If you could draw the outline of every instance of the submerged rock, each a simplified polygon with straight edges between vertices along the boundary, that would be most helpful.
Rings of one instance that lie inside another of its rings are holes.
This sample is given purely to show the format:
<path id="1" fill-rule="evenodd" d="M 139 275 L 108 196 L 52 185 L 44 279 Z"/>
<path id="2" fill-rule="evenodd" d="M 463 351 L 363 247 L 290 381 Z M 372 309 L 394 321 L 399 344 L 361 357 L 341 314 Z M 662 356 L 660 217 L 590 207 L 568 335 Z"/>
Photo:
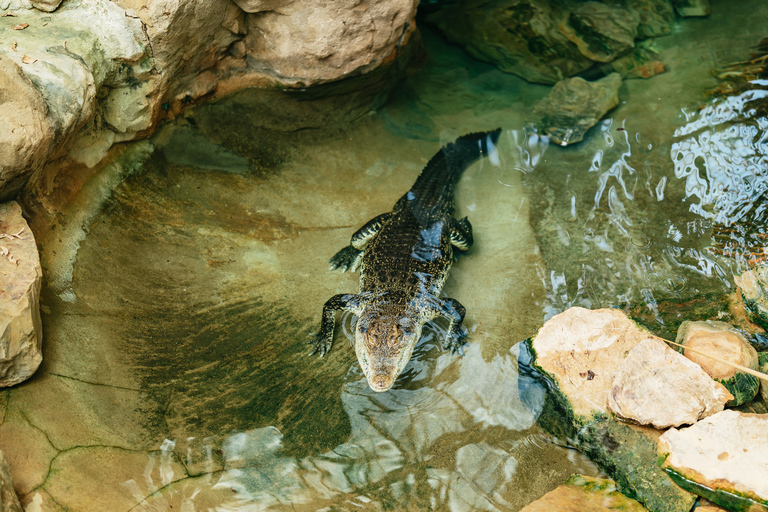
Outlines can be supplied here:
<path id="1" fill-rule="evenodd" d="M 680 16 L 685 17 L 700 17 L 707 16 L 711 13 L 711 8 L 708 0 L 672 0 L 675 9 Z"/>
<path id="2" fill-rule="evenodd" d="M 686 424 L 692 424 L 701 419 L 723 410 L 725 403 L 733 398 L 724 386 L 712 380 L 698 365 L 671 349 L 659 339 L 648 338 L 635 346 L 620 365 L 608 399 L 609 408 L 618 415 L 644 425 L 650 424 L 659 429 Z"/>
<path id="3" fill-rule="evenodd" d="M 579 5 L 570 12 L 566 21 L 559 25 L 560 32 L 576 45 L 584 56 L 598 62 L 609 62 L 634 47 L 634 40 L 637 35 L 638 27 L 640 20 L 636 13 L 617 6 L 593 2 L 586 2 Z"/>
<path id="4" fill-rule="evenodd" d="M 473 57 L 492 63 L 504 71 L 518 75 L 531 82 L 537 83 L 552 84 L 589 68 L 594 63 L 579 51 L 558 29 L 558 21 L 561 15 L 557 10 L 558 4 L 546 1 L 524 0 L 470 0 L 436 12 L 427 18 L 428 22 L 435 23 L 449 40 L 460 45 Z"/>
<path id="5" fill-rule="evenodd" d="M 679 430 L 672 428 L 659 439 L 659 455 L 664 458 L 663 468 L 682 486 L 730 510 L 768 510 L 768 433 L 768 415 L 746 414 L 728 410 L 709 417 L 688 428 Z"/>
<path id="6" fill-rule="evenodd" d="M 0 387 L 12 386 L 29 378 L 38 368 L 42 360 L 41 348 L 42 340 L 42 331 L 39 305 L 42 271 L 34 237 L 22 215 L 20 206 L 16 202 L 0 203 L 0 294 L 3 298 L 0 302 Z"/>
<path id="7" fill-rule="evenodd" d="M 615 484 L 612 480 L 585 476 L 576 474 L 572 476 L 562 485 L 523 508 L 520 512 L 599 512 L 608 511 L 641 512 L 646 510 L 640 503 L 627 497 L 618 491 Z"/>
<path id="8" fill-rule="evenodd" d="M 702 355 L 701 353 L 708 354 L 729 362 L 754 370 L 758 369 L 758 361 L 757 352 L 737 330 L 727 323 L 715 321 L 702 321 L 698 322 L 684 321 L 678 329 L 676 342 L 687 347 L 682 351 L 686 357 L 696 363 L 715 380 L 723 384 L 733 396 L 733 400 L 729 401 L 727 405 L 732 406 L 737 406 L 752 400 L 757 394 L 759 387 L 759 380 L 754 376 L 738 370 L 738 368 Z"/>
<path id="9" fill-rule="evenodd" d="M 549 135 L 554 142 L 563 146 L 581 141 L 588 130 L 598 122 L 606 113 L 619 103 L 618 91 L 622 83 L 621 76 L 617 73 L 613 73 L 595 82 L 590 82 L 578 77 L 567 79 L 557 83 L 549 94 L 536 106 L 535 111 L 541 117 L 535 124 L 540 132 L 545 135 Z"/>
<path id="10" fill-rule="evenodd" d="M 738 286 L 746 310 L 754 322 L 759 324 L 764 328 L 768 328 L 768 265 L 759 265 L 734 277 L 734 282 Z"/>
<path id="11" fill-rule="evenodd" d="M 0 451 L 0 512 L 23 512 L 14 489 L 13 482 L 10 475 L 8 464 L 2 451 Z"/>
<path id="12" fill-rule="evenodd" d="M 638 326 L 621 311 L 614 309 L 589 310 L 575 307 L 549 319 L 530 342 L 534 356 L 533 366 L 541 372 L 550 385 L 550 392 L 540 419 L 541 426 L 554 435 L 565 439 L 584 452 L 615 480 L 622 492 L 656 512 L 688 512 L 693 505 L 694 496 L 676 486 L 658 466 L 656 449 L 659 432 L 651 428 L 632 425 L 618 421 L 608 413 L 608 396 L 622 361 L 635 346 L 647 339 L 662 341 Z"/>
<path id="13" fill-rule="evenodd" d="M 672 24 L 675 19 L 675 15 L 673 7 L 670 0 L 632 0 L 631 7 L 636 11 L 639 16 L 640 22 L 638 28 L 638 36 L 641 38 L 657 37 L 671 33 Z"/>

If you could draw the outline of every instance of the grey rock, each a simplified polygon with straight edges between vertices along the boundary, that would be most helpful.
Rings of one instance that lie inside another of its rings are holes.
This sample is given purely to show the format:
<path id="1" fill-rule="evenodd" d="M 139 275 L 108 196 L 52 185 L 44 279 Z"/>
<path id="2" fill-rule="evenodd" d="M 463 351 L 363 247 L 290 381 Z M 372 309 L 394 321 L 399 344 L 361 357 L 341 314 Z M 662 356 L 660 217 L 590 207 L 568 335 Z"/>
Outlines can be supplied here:
<path id="1" fill-rule="evenodd" d="M 448 39 L 460 45 L 474 57 L 492 63 L 504 71 L 518 75 L 531 82 L 537 83 L 552 84 L 589 68 L 594 63 L 582 54 L 558 29 L 557 23 L 562 14 L 556 2 L 525 0 L 470 0 L 439 11 L 429 16 L 426 20 L 436 24 Z"/>
<path id="2" fill-rule="evenodd" d="M 38 368 L 42 360 L 41 348 L 42 340 L 42 330 L 39 306 L 39 298 L 42 273 L 37 248 L 34 237 L 22 215 L 20 206 L 15 202 L 0 204 L 0 272 L 0 293 L 2 297 L 0 304 L 0 387 L 12 386 L 29 378 Z"/>
<path id="3" fill-rule="evenodd" d="M 644 425 L 649 424 L 658 429 L 690 424 L 723 410 L 725 403 L 733 398 L 723 385 L 717 383 L 696 364 L 670 348 L 660 340 L 648 338 L 634 347 L 620 365 L 608 399 L 609 408 L 618 415 Z"/>
<path id="4" fill-rule="evenodd" d="M 639 38 L 648 38 L 662 36 L 671 33 L 672 25 L 675 19 L 675 15 L 673 7 L 670 0 L 634 0 L 626 6 L 631 8 L 638 14 L 640 22 L 637 30 Z"/>
<path id="5" fill-rule="evenodd" d="M 576 44 L 582 54 L 592 60 L 600 62 L 608 62 L 633 48 L 640 20 L 636 13 L 616 6 L 593 2 L 585 2 L 572 10 L 565 21 L 559 25 L 559 30 L 571 41 Z"/>
<path id="6" fill-rule="evenodd" d="M 589 128 L 595 125 L 606 113 L 617 105 L 619 101 L 618 91 L 622 83 L 622 78 L 617 72 L 611 74 L 595 82 L 590 82 L 578 77 L 567 79 L 557 83 L 549 94 L 536 106 L 535 111 L 540 117 L 535 124 L 540 133 L 550 136 L 555 143 L 565 146 L 581 141 Z"/>

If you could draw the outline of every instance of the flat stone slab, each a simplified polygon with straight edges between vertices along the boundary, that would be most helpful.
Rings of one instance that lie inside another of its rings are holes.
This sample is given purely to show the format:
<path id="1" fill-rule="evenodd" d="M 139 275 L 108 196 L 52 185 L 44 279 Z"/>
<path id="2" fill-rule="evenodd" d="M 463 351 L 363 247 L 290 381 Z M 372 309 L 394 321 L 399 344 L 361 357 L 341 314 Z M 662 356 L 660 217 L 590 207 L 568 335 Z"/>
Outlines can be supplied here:
<path id="1" fill-rule="evenodd" d="M 622 83 L 621 75 L 617 73 L 612 73 L 596 82 L 590 82 L 578 77 L 563 80 L 554 85 L 552 90 L 535 108 L 536 114 L 540 116 L 539 120 L 534 123 L 542 134 L 550 136 L 551 140 L 560 145 L 564 146 L 581 141 L 589 129 L 593 126 L 609 111 L 619 103 L 618 91 Z"/>
<path id="2" fill-rule="evenodd" d="M 613 309 L 590 310 L 578 307 L 573 307 L 553 317 L 543 325 L 531 343 L 536 356 L 536 365 L 554 379 L 559 389 L 569 400 L 575 416 L 588 418 L 595 414 L 608 412 L 608 397 L 622 361 L 637 344 L 646 339 L 662 340 L 642 329 L 619 310 Z"/>
<path id="3" fill-rule="evenodd" d="M 577 474 L 572 476 L 562 485 L 521 509 L 521 512 L 601 512 L 608 511 L 641 512 L 648 510 L 636 501 L 627 497 L 618 491 L 614 482 L 609 479 L 595 478 Z"/>
<path id="4" fill-rule="evenodd" d="M 39 308 L 39 298 L 42 274 L 38 252 L 34 237 L 22 215 L 20 206 L 14 201 L 0 204 L 0 387 L 12 386 L 29 378 L 37 369 L 41 362 L 42 329 Z"/>
<path id="5" fill-rule="evenodd" d="M 662 466 L 678 484 L 726 508 L 742 510 L 768 510 L 768 415 L 747 414 L 726 410 L 703 420 L 688 428 L 682 429 L 671 429 L 660 437 L 658 445 L 659 456 L 666 457 Z"/>
<path id="6" fill-rule="evenodd" d="M 723 410 L 725 404 L 733 398 L 724 386 L 716 382 L 703 371 L 700 366 L 670 348 L 660 340 L 648 338 L 636 345 L 620 365 L 608 399 L 608 407 L 618 415 L 644 425 L 650 424 L 659 429 L 692 423 Z"/>

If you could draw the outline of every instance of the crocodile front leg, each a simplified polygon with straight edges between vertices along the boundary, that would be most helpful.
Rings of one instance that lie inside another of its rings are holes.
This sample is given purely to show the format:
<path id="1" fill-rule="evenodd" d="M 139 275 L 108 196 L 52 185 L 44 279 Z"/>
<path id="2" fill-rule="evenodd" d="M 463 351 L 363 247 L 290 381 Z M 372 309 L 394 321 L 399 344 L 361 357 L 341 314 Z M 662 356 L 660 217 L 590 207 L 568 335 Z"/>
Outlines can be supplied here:
<path id="1" fill-rule="evenodd" d="M 335 327 L 335 312 L 341 310 L 350 311 L 357 314 L 360 310 L 364 296 L 360 294 L 338 294 L 329 299 L 324 305 L 323 309 L 320 332 L 314 335 L 307 343 L 315 345 L 310 355 L 318 354 L 322 357 L 330 351 L 332 347 Z"/>
<path id="2" fill-rule="evenodd" d="M 379 232 L 383 224 L 392 214 L 392 212 L 387 212 L 372 219 L 359 229 L 352 235 L 350 244 L 339 251 L 329 260 L 331 270 L 339 269 L 343 272 L 349 271 L 354 272 L 358 267 L 362 261 L 363 251 L 368 242 Z"/>
<path id="3" fill-rule="evenodd" d="M 440 306 L 439 310 L 439 314 L 449 320 L 448 333 L 442 348 L 449 350 L 453 353 L 458 353 L 463 356 L 464 354 L 463 345 L 467 344 L 466 338 L 467 334 L 466 330 L 463 325 L 463 321 L 466 313 L 465 307 L 455 299 L 449 298 L 437 300 Z"/>

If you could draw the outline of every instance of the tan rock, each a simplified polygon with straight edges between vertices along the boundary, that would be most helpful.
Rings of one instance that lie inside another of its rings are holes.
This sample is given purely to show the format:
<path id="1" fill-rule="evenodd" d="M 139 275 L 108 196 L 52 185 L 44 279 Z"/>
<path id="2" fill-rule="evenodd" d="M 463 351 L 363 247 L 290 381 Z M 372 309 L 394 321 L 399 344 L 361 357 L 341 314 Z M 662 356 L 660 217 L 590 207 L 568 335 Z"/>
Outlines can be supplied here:
<path id="1" fill-rule="evenodd" d="M 752 400 L 758 392 L 759 386 L 759 380 L 753 376 L 741 371 L 735 366 L 718 361 L 704 355 L 709 354 L 728 362 L 754 370 L 758 369 L 758 356 L 756 351 L 747 341 L 741 333 L 727 323 L 715 321 L 693 322 L 687 321 L 682 323 L 677 333 L 676 342 L 686 347 L 683 352 L 685 356 L 701 366 L 712 378 L 724 384 L 729 391 L 735 397 L 727 405 L 732 406 L 737 406 Z"/>
<path id="2" fill-rule="evenodd" d="M 680 326 L 677 333 L 676 342 L 699 351 L 717 356 L 721 359 L 752 369 L 757 369 L 758 357 L 756 351 L 739 332 L 728 323 L 716 321 L 703 321 L 697 322 L 685 321 Z M 739 371 L 736 367 L 722 363 L 690 350 L 684 350 L 683 355 L 699 365 L 714 379 L 728 379 Z"/>
<path id="3" fill-rule="evenodd" d="M 536 354 L 536 364 L 556 380 L 559 387 L 569 400 L 576 415 L 587 417 L 608 411 L 607 400 L 621 362 L 635 345 L 648 338 L 660 340 L 639 327 L 620 310 L 612 309 L 590 310 L 578 307 L 573 307 L 553 317 L 544 324 L 531 344 Z"/>
<path id="4" fill-rule="evenodd" d="M 642 512 L 648 510 L 636 501 L 627 497 L 617 490 L 615 484 L 612 480 L 578 475 L 573 475 L 562 485 L 521 509 L 521 512 L 600 512 L 616 510 L 626 512 Z"/>
<path id="5" fill-rule="evenodd" d="M 608 399 L 608 407 L 619 416 L 660 429 L 694 423 L 700 419 L 722 411 L 726 402 L 733 398 L 723 385 L 716 382 L 703 371 L 701 367 L 670 348 L 660 340 L 649 338 L 636 345 L 620 365 Z"/>
<path id="6" fill-rule="evenodd" d="M 11 471 L 16 491 L 21 498 L 36 488 L 43 484 L 47 476 L 51 462 L 58 452 L 49 442 L 45 433 L 31 424 L 15 406 L 11 406 L 0 429 L 0 447 L 6 448 L 6 455 Z"/>
<path id="7" fill-rule="evenodd" d="M 764 507 L 768 504 L 768 415 L 746 414 L 727 409 L 684 429 L 671 429 L 660 437 L 658 447 L 659 455 L 666 457 L 662 467 L 673 471 L 685 480 L 680 482 L 683 486 L 694 482 L 701 489 L 696 492 L 722 506 L 716 492 L 721 491 L 762 503 Z M 715 491 L 709 496 L 707 490 Z"/>
<path id="8" fill-rule="evenodd" d="M 23 512 L 15 492 L 12 479 L 9 471 L 9 467 L 2 451 L 0 451 L 0 512 Z"/>
<path id="9" fill-rule="evenodd" d="M 39 298 L 42 273 L 36 244 L 32 233 L 22 215 L 20 206 L 15 202 L 0 203 L 0 299 L 0 374 L 0 387 L 12 386 L 29 378 L 38 368 L 42 360 L 42 330 L 39 306 Z"/>
<path id="10" fill-rule="evenodd" d="M 5 194 L 20 187 L 19 182 L 40 165 L 47 154 L 53 141 L 53 128 L 46 115 L 47 108 L 40 94 L 18 64 L 9 58 L 0 54 L 0 191 L 7 190 L 0 193 Z"/>
<path id="11" fill-rule="evenodd" d="M 52 12 L 56 10 L 62 2 L 62 0 L 31 0 L 32 6 L 37 9 L 46 12 Z"/>

